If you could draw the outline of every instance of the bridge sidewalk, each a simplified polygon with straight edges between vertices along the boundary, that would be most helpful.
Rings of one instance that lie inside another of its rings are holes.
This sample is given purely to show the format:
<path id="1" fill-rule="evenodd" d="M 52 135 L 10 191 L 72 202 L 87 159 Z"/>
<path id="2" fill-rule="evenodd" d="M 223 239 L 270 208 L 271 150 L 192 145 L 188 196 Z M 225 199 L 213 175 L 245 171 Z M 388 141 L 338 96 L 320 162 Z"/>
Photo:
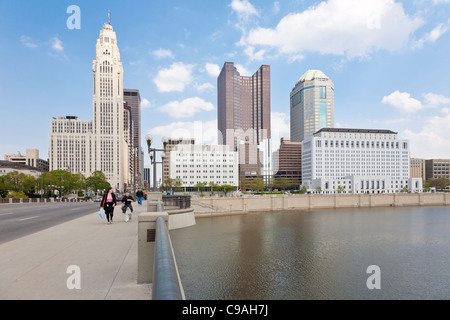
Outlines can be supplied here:
<path id="1" fill-rule="evenodd" d="M 106 219 L 101 219 L 97 211 L 85 216 L 71 221 L 0 245 L 0 299 L 29 300 L 106 300 L 110 299 L 125 300 L 132 300 L 151 299 L 151 284 L 137 284 L 137 245 L 138 213 L 146 211 L 147 206 L 145 200 L 141 206 L 134 202 L 134 211 L 131 222 L 124 222 L 124 217 L 119 206 L 114 213 L 114 224 L 107 224 Z M 75 273 L 68 273 L 68 267 L 73 265 L 79 266 L 81 289 L 69 289 L 67 285 L 68 279 L 71 284 Z"/>

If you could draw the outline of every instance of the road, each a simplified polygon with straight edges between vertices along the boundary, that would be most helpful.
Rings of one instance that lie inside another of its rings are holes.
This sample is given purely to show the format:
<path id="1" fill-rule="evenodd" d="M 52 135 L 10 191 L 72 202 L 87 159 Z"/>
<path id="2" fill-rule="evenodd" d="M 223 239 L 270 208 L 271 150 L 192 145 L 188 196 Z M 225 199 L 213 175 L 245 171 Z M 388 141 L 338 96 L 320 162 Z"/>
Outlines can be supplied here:
<path id="1" fill-rule="evenodd" d="M 99 207 L 99 203 L 89 202 L 85 203 L 79 202 L 69 203 L 51 203 L 11 204 L 0 204 L 0 243 L 7 242 L 42 230 L 64 222 L 66 222 L 88 214 L 97 214 Z"/>

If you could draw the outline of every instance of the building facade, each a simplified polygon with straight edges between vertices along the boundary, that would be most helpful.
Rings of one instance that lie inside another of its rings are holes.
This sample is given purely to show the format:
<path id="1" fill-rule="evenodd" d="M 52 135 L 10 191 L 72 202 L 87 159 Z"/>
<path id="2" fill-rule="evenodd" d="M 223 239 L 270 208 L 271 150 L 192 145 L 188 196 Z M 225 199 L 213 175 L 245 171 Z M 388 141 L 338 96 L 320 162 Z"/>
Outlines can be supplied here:
<path id="1" fill-rule="evenodd" d="M 123 69 L 117 42 L 116 34 L 110 24 L 105 24 L 96 43 L 96 55 L 92 65 L 93 69 L 93 96 L 92 103 L 93 121 L 80 120 L 75 116 L 69 116 L 52 119 L 49 148 L 49 154 L 50 170 L 66 170 L 70 168 L 72 172 L 82 172 L 87 178 L 93 172 L 98 170 L 103 172 L 113 188 L 117 190 L 123 190 L 131 181 L 129 158 L 129 146 L 132 142 L 129 121 L 130 116 L 129 111 L 124 109 L 123 82 Z"/>
<path id="2" fill-rule="evenodd" d="M 411 178 L 420 178 L 423 180 L 421 181 L 426 181 L 426 159 L 412 158 L 410 160 L 410 170 Z"/>
<path id="3" fill-rule="evenodd" d="M 193 191 L 195 187 L 198 183 L 205 183 L 209 186 L 211 182 L 219 185 L 230 185 L 236 187 L 238 186 L 238 153 L 231 150 L 230 146 L 224 145 L 201 145 L 179 144 L 170 152 L 170 178 L 175 179 L 181 179 L 183 188 L 187 191 Z"/>
<path id="4" fill-rule="evenodd" d="M 27 154 L 23 155 L 19 152 L 19 154 L 15 155 L 4 155 L 4 160 L 10 162 L 17 163 L 29 166 L 36 168 L 40 171 L 44 172 L 49 171 L 49 164 L 47 160 L 40 159 L 39 154 L 39 150 L 37 149 L 26 149 L 26 153 Z"/>
<path id="5" fill-rule="evenodd" d="M 223 67 L 217 81 L 218 99 L 218 122 L 219 144 L 229 145 L 233 150 L 237 149 L 238 142 L 241 141 L 254 145 L 258 145 L 263 140 L 271 137 L 270 74 L 270 65 L 263 65 L 257 70 L 253 76 L 241 76 L 233 62 L 226 62 Z"/>
<path id="6" fill-rule="evenodd" d="M 6 161 L 0 160 L 0 176 L 7 175 L 8 173 L 15 172 L 22 173 L 26 175 L 30 175 L 34 177 L 34 178 L 38 178 L 41 177 L 42 173 L 37 167 L 32 166 L 17 162 Z"/>
<path id="7" fill-rule="evenodd" d="M 130 137 L 129 152 L 130 174 L 132 175 L 136 185 L 140 186 L 143 185 L 143 159 L 144 155 L 141 146 L 141 102 L 140 93 L 138 89 L 124 89 L 123 95 L 125 108 L 128 108 L 130 112 Z"/>
<path id="8" fill-rule="evenodd" d="M 279 149 L 275 153 L 274 158 L 276 162 L 275 166 L 277 169 L 274 176 L 276 178 L 285 178 L 293 182 L 297 187 L 301 185 L 302 181 L 301 169 L 302 163 L 302 142 L 294 142 L 289 139 L 291 138 L 284 137 L 280 139 L 280 145 Z"/>
<path id="9" fill-rule="evenodd" d="M 433 178 L 445 178 L 450 179 L 450 159 L 428 159 L 430 160 L 425 160 L 426 172 L 426 180 Z"/>
<path id="10" fill-rule="evenodd" d="M 323 128 L 334 128 L 334 84 L 321 70 L 309 70 L 303 74 L 290 93 L 290 137 L 292 142 L 300 142 L 310 138 L 316 132 Z"/>
<path id="11" fill-rule="evenodd" d="M 194 138 L 169 138 L 165 137 L 162 139 L 163 147 L 163 152 L 161 156 L 162 158 L 162 180 L 160 184 L 164 184 L 165 179 L 172 177 L 170 175 L 171 155 L 171 151 L 175 149 L 179 145 L 188 145 L 192 146 L 196 143 Z"/>
<path id="12" fill-rule="evenodd" d="M 311 192 L 335 193 L 339 192 L 348 193 L 392 193 L 406 191 L 414 192 L 422 191 L 422 179 L 410 178 L 410 152 L 408 140 L 399 140 L 396 133 L 389 130 L 343 129 L 323 128 L 302 144 L 302 174 L 303 184 Z"/>

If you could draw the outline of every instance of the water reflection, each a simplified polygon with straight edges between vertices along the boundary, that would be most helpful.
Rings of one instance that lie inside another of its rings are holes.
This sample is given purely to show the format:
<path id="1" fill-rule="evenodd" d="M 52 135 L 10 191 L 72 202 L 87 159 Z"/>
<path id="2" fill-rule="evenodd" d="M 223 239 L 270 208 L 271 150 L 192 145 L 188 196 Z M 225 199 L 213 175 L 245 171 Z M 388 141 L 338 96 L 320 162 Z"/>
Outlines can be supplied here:
<path id="1" fill-rule="evenodd" d="M 332 210 L 301 212 L 263 213 L 198 219 L 194 227 L 170 231 L 185 292 L 187 299 L 406 299 L 450 299 L 450 209 L 446 207 L 421 207 L 417 208 L 399 208 Z M 381 269 L 381 290 L 367 290 L 366 281 L 369 276 L 366 272 L 369 265 L 378 265 Z"/>

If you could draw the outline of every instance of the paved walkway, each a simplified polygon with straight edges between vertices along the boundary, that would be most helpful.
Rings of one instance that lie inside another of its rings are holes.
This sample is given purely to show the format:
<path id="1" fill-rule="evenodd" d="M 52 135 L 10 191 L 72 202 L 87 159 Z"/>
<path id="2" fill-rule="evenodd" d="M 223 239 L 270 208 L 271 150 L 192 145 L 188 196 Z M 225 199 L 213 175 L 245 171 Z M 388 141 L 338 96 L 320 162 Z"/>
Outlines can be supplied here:
<path id="1" fill-rule="evenodd" d="M 39 299 L 46 300 L 102 300 L 106 299 L 131 300 L 151 299 L 151 284 L 137 284 L 137 246 L 138 214 L 146 210 L 147 206 L 145 200 L 141 206 L 134 202 L 134 211 L 132 220 L 127 223 L 123 221 L 124 216 L 119 208 L 115 210 L 114 223 L 110 225 L 95 212 L 86 216 L 59 225 L 0 245 L 0 299 L 29 300 Z M 68 272 L 68 267 L 73 265 L 79 266 L 80 284 L 80 289 L 69 289 L 66 283 L 73 284 L 77 272 L 72 271 Z"/>

